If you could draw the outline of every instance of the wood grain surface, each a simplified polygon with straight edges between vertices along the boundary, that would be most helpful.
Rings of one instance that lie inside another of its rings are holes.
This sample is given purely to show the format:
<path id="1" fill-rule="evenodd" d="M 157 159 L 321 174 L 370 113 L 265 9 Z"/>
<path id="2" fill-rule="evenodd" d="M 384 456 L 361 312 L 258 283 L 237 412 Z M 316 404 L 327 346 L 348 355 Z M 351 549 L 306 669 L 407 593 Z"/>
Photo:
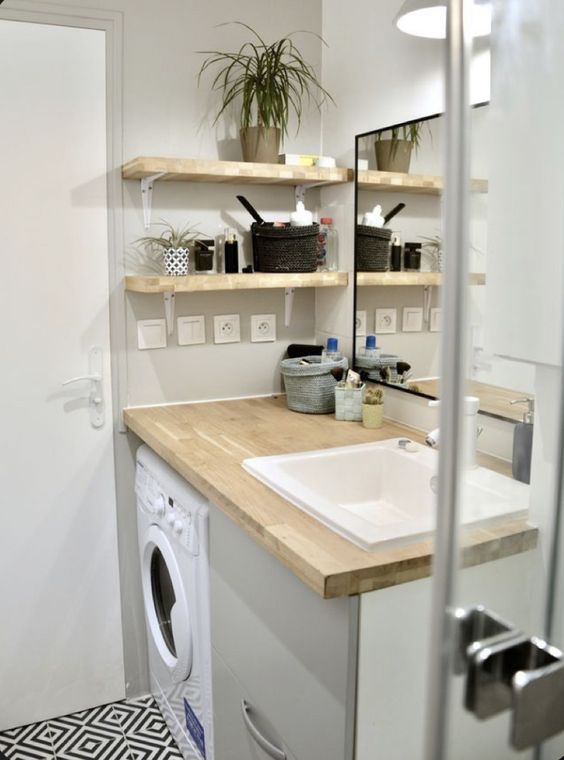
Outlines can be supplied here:
<path id="1" fill-rule="evenodd" d="M 403 436 L 422 442 L 422 435 L 413 430 L 388 421 L 380 430 L 366 430 L 360 423 L 335 421 L 333 415 L 304 415 L 288 411 L 284 396 L 240 400 L 126 409 L 123 414 L 127 426 L 178 472 L 238 524 L 242 529 L 322 597 L 331 598 L 384 588 L 428 576 L 431 572 L 432 545 L 430 540 L 397 547 L 383 547 L 380 551 L 366 552 L 333 532 L 276 494 L 245 471 L 240 464 L 245 458 L 333 447 Z M 522 519 L 501 522 L 490 527 L 465 531 L 463 538 L 463 560 L 465 565 L 474 565 L 529 550 L 537 544 L 537 530 Z M 487 456 L 481 463 L 508 474 L 509 464 Z"/>

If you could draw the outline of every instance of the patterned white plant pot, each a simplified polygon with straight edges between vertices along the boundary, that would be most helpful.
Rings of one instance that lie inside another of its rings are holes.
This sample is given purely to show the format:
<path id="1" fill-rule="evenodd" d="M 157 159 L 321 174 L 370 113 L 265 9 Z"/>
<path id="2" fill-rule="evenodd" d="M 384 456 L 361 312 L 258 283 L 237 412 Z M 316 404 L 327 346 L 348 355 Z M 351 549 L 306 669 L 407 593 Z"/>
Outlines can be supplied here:
<path id="1" fill-rule="evenodd" d="M 189 249 L 185 248 L 170 248 L 164 250 L 164 264 L 166 274 L 170 276 L 183 276 L 188 274 L 189 254 Z"/>
<path id="2" fill-rule="evenodd" d="M 362 404 L 362 421 L 365 428 L 375 429 L 381 427 L 383 423 L 384 404 Z"/>

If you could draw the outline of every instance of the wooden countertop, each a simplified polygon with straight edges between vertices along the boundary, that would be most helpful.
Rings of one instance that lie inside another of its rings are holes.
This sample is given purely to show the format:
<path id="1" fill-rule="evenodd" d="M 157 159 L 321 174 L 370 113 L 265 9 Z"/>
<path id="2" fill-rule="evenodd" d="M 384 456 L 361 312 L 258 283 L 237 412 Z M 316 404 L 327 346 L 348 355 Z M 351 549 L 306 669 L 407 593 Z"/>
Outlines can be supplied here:
<path id="1" fill-rule="evenodd" d="M 259 482 L 241 467 L 241 462 L 248 457 L 286 453 L 353 444 L 404 436 L 422 442 L 422 436 L 414 430 L 389 422 L 378 430 L 367 430 L 359 423 L 337 422 L 332 415 L 305 415 L 288 411 L 284 396 L 240 400 L 127 409 L 123 413 L 126 425 L 187 480 L 221 509 L 255 540 L 290 569 L 298 577 L 320 595 L 327 598 L 351 595 L 404 583 L 430 575 L 432 549 L 430 540 L 369 553 L 342 538 Z M 466 567 L 529 550 L 536 545 L 537 530 L 521 519 L 471 531 L 464 538 L 463 561 Z M 507 463 L 488 457 L 482 464 L 503 471 L 507 471 Z"/>

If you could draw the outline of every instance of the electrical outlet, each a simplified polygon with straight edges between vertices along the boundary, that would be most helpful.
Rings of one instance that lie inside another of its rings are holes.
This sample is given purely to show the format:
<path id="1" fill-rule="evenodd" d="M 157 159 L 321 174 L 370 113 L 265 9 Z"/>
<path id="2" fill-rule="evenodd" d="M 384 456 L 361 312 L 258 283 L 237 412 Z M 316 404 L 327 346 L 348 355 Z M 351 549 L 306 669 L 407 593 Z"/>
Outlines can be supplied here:
<path id="1" fill-rule="evenodd" d="M 263 314 L 259 315 L 251 315 L 251 342 L 271 342 L 276 340 L 276 314 Z"/>
<path id="2" fill-rule="evenodd" d="M 204 316 L 188 316 L 186 317 L 178 317 L 177 321 L 178 341 L 178 345 L 188 345 L 205 344 L 206 340 L 205 327 L 205 320 Z"/>
<path id="3" fill-rule="evenodd" d="M 397 308 L 377 308 L 375 314 L 375 330 L 376 334 L 387 334 L 396 333 L 397 329 Z"/>
<path id="4" fill-rule="evenodd" d="M 240 342 L 240 318 L 239 314 L 233 314 L 229 315 L 222 315 L 214 316 L 214 342 L 215 344 Z"/>
<path id="5" fill-rule="evenodd" d="M 360 310 L 356 312 L 355 328 L 356 332 L 356 336 L 362 337 L 366 335 L 367 329 L 367 312 L 364 310 Z"/>

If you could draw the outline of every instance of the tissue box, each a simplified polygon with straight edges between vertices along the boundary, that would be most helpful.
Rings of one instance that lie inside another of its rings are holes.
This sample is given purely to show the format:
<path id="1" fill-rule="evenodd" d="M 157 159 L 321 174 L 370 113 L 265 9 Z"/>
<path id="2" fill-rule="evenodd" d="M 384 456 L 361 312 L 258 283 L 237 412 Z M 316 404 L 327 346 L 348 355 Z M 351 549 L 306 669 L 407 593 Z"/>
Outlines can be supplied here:
<path id="1" fill-rule="evenodd" d="M 362 406 L 365 394 L 365 384 L 357 388 L 347 388 L 343 385 L 337 385 L 335 388 L 335 419 L 341 421 L 362 421 Z"/>

